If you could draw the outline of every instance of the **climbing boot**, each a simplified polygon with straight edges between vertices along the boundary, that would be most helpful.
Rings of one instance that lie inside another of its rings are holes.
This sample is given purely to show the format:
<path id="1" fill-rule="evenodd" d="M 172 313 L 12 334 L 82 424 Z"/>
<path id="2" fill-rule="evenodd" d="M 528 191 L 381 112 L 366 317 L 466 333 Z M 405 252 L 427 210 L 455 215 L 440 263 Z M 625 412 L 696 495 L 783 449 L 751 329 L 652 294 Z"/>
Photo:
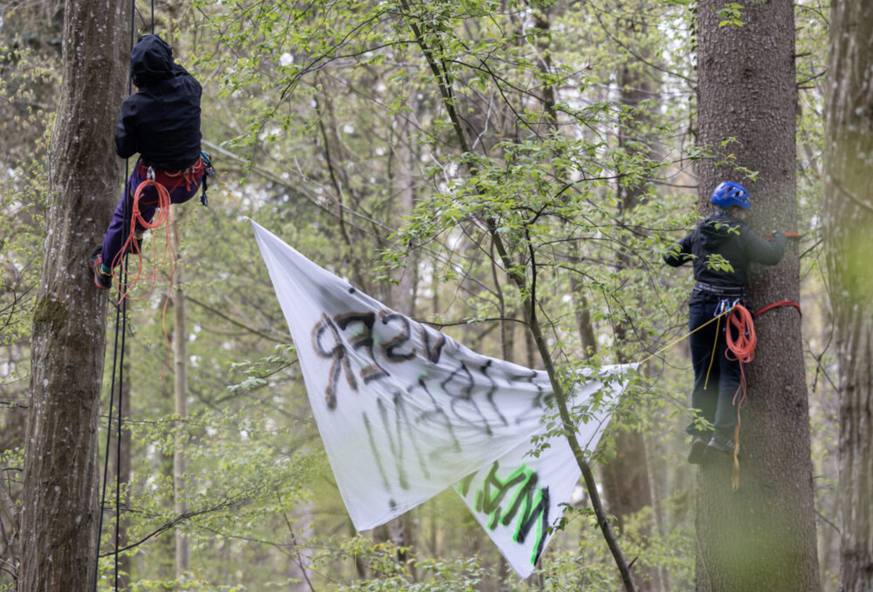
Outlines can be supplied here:
<path id="1" fill-rule="evenodd" d="M 722 457 L 733 457 L 736 446 L 733 439 L 720 437 L 716 434 L 708 443 L 705 450 L 705 460 L 707 461 Z"/>
<path id="2" fill-rule="evenodd" d="M 97 245 L 91 253 L 89 259 L 89 266 L 93 273 L 95 286 L 102 290 L 109 290 L 112 285 L 112 274 L 102 270 L 102 245 Z"/>
<path id="3" fill-rule="evenodd" d="M 695 436 L 693 439 L 688 457 L 689 464 L 702 464 L 704 459 L 704 455 L 707 448 L 707 443 L 705 439 L 699 436 Z"/>

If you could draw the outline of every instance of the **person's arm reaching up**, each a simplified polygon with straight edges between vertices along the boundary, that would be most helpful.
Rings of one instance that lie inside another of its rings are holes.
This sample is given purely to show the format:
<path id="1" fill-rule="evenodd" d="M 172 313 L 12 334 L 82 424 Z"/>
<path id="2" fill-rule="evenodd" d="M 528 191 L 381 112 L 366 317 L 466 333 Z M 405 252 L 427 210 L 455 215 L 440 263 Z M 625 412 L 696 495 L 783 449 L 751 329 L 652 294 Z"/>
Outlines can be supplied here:
<path id="1" fill-rule="evenodd" d="M 695 231 L 693 231 L 675 244 L 664 254 L 664 262 L 673 267 L 678 267 L 693 259 L 691 249 L 692 237 Z"/>
<path id="2" fill-rule="evenodd" d="M 747 226 L 743 225 L 741 231 L 740 239 L 743 241 L 743 247 L 748 258 L 751 261 L 770 266 L 775 265 L 781 260 L 784 254 L 787 241 L 786 233 L 779 231 L 774 231 L 771 241 L 769 242 L 759 236 Z"/>

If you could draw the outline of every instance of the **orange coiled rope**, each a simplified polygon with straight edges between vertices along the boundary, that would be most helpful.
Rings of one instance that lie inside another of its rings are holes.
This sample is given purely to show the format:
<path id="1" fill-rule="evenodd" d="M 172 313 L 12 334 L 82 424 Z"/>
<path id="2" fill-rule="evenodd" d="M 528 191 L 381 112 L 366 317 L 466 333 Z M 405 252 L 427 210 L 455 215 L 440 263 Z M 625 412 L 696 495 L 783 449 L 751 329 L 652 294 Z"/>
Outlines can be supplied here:
<path id="1" fill-rule="evenodd" d="M 753 317 L 749 310 L 741 304 L 735 304 L 727 320 L 726 340 L 728 350 L 725 355 L 730 359 L 746 364 L 753 360 L 757 339 L 754 327 Z M 736 339 L 732 328 L 738 330 Z M 733 354 L 732 358 L 729 354 Z"/>
<path id="2" fill-rule="evenodd" d="M 172 279 L 175 269 L 175 255 L 172 244 L 171 235 L 172 218 L 170 192 L 165 186 L 152 179 L 148 179 L 139 184 L 134 193 L 129 230 L 126 241 L 112 263 L 113 270 L 120 264 L 125 253 L 129 252 L 137 254 L 137 274 L 125 284 L 120 299 L 128 297 L 132 288 L 142 279 L 148 279 L 152 282 L 146 294 L 133 300 L 140 300 L 148 296 L 156 283 L 162 279 Z M 158 278 L 160 264 L 156 264 L 155 271 L 151 274 L 144 276 L 142 255 L 137 237 L 137 227 L 147 230 L 159 228 L 166 225 L 166 239 L 164 254 L 161 263 L 166 263 L 169 258 L 171 269 L 170 275 L 165 278 Z M 159 212 L 152 221 L 146 220 L 142 215 L 140 208 L 140 203 L 144 190 L 150 186 L 154 186 L 158 196 L 158 201 L 157 205 Z"/>
<path id="3" fill-rule="evenodd" d="M 170 282 L 167 295 L 162 308 L 162 325 L 168 353 L 166 365 L 161 375 L 162 379 L 170 365 L 170 343 L 166 326 L 166 310 L 170 299 L 177 262 L 171 232 L 175 230 L 171 210 L 170 190 L 152 177 L 140 183 L 134 194 L 131 213 L 130 225 L 126 241 L 112 263 L 113 273 L 122 289 L 119 304 L 123 299 L 142 300 L 149 296 L 157 283 L 168 279 Z M 149 274 L 143 275 L 143 260 L 139 242 L 136 237 L 138 226 L 146 230 L 157 229 L 164 225 L 166 236 L 163 257 L 159 262 L 157 242 L 154 247 L 155 270 Z M 155 186 L 158 198 L 157 206 L 159 211 L 151 221 L 145 220 L 140 209 L 140 203 L 144 190 L 150 186 Z M 135 253 L 137 257 L 137 271 L 134 277 L 122 285 L 121 279 L 116 276 L 114 270 L 127 252 Z M 136 298 L 129 298 L 130 291 L 142 279 L 150 280 L 150 285 L 145 294 Z M 166 277 L 159 278 L 160 268 L 169 263 L 170 271 Z"/>
<path id="4" fill-rule="evenodd" d="M 741 381 L 732 401 L 737 409 L 738 421 L 734 436 L 733 472 L 732 477 L 732 490 L 736 492 L 739 488 L 739 462 L 738 457 L 740 448 L 739 435 L 741 424 L 740 408 L 746 397 L 746 381 L 744 364 L 750 363 L 754 358 L 754 354 L 757 343 L 757 337 L 755 331 L 753 317 L 749 310 L 741 304 L 735 304 L 728 316 L 725 335 L 727 347 L 725 355 L 728 359 L 735 360 L 740 363 Z M 733 337 L 735 328 L 738 337 Z M 742 392 L 739 402 L 736 400 Z"/>

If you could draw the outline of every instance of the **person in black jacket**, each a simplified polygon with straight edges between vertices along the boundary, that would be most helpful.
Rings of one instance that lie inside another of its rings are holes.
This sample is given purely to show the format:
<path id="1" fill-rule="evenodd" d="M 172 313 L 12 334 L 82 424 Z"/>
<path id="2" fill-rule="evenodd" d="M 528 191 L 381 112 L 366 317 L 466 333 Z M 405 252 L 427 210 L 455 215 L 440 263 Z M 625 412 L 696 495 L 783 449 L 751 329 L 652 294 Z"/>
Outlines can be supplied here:
<path id="1" fill-rule="evenodd" d="M 89 259 L 96 286 L 101 289 L 110 289 L 112 280 L 112 268 L 119 264 L 130 224 L 134 195 L 141 183 L 152 177 L 169 190 L 171 203 L 184 203 L 194 196 L 201 184 L 206 165 L 201 158 L 200 103 L 202 89 L 198 81 L 174 61 L 171 47 L 157 35 L 145 35 L 138 40 L 130 55 L 130 68 L 133 84 L 139 89 L 124 101 L 115 138 L 116 154 L 126 159 L 139 152 L 140 158 L 127 182 L 127 187 L 115 212 L 102 244 L 94 249 Z M 147 222 L 151 222 L 158 205 L 158 193 L 153 184 L 143 188 L 139 206 L 140 215 Z M 132 241 L 127 250 L 138 249 L 144 227 L 138 220 L 136 230 L 136 241 Z"/>
<path id="2" fill-rule="evenodd" d="M 733 455 L 735 448 L 734 437 L 738 423 L 738 394 L 743 376 L 741 363 L 726 356 L 725 321 L 713 323 L 694 331 L 737 302 L 749 308 L 751 304 L 746 292 L 747 273 L 751 262 L 775 266 L 783 257 L 787 240 L 785 233 L 774 231 L 771 243 L 756 235 L 743 221 L 752 204 L 744 186 L 731 182 L 723 182 L 714 191 L 711 202 L 717 206 L 717 213 L 707 218 L 665 254 L 664 261 L 675 268 L 691 260 L 696 283 L 689 301 L 689 330 L 694 332 L 689 336 L 694 374 L 694 384 L 691 404 L 701 417 L 714 427 L 713 431 L 706 430 L 699 421 L 693 421 L 686 430 L 693 438 L 689 462 L 698 465 L 711 450 Z"/>

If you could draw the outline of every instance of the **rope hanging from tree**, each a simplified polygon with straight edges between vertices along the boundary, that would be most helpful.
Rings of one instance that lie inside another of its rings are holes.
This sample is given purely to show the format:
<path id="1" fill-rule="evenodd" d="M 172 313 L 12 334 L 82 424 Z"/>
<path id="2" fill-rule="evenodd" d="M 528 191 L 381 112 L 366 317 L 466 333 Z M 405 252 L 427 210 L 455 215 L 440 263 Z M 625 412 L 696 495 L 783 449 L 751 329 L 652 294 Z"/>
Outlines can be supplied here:
<path id="1" fill-rule="evenodd" d="M 98 532 L 97 548 L 94 571 L 94 592 L 98 588 L 100 550 L 104 515 L 106 510 L 106 491 L 108 479 L 109 454 L 112 432 L 113 406 L 115 399 L 116 383 L 118 387 L 118 401 L 116 405 L 118 419 L 116 433 L 116 457 L 119 461 L 116 473 L 115 525 L 114 532 L 114 591 L 119 591 L 119 560 L 121 508 L 121 485 L 120 466 L 123 425 L 122 413 L 127 316 L 128 261 L 126 255 L 122 265 L 121 280 L 118 284 L 119 300 L 116 309 L 116 319 L 113 349 L 112 376 L 110 387 L 109 413 L 107 421 L 106 454 L 104 463 Z M 132 240 L 131 220 L 135 224 L 136 220 L 129 206 L 129 184 L 125 181 L 124 198 L 124 222 L 122 232 L 123 247 L 122 252 L 126 254 L 128 245 Z M 134 47 L 136 32 L 136 0 L 131 0 L 130 43 L 130 51 Z M 155 31 L 154 0 L 151 0 L 151 33 Z M 129 72 L 128 81 L 128 96 L 133 93 L 132 78 Z M 125 180 L 129 177 L 129 163 L 125 162 Z"/>
<path id="2" fill-rule="evenodd" d="M 733 471 L 732 478 L 732 490 L 736 492 L 739 488 L 739 462 L 738 458 L 740 449 L 739 435 L 741 426 L 741 405 L 745 401 L 747 392 L 747 384 L 744 365 L 753 361 L 757 342 L 754 319 L 766 312 L 785 306 L 794 307 L 802 317 L 800 304 L 790 300 L 782 300 L 766 306 L 753 314 L 741 304 L 736 304 L 730 308 L 725 333 L 727 348 L 724 355 L 729 359 L 739 361 L 741 373 L 741 382 L 733 399 L 733 403 L 737 408 L 737 416 L 738 422 L 734 435 Z M 736 338 L 732 329 L 736 330 Z"/>

